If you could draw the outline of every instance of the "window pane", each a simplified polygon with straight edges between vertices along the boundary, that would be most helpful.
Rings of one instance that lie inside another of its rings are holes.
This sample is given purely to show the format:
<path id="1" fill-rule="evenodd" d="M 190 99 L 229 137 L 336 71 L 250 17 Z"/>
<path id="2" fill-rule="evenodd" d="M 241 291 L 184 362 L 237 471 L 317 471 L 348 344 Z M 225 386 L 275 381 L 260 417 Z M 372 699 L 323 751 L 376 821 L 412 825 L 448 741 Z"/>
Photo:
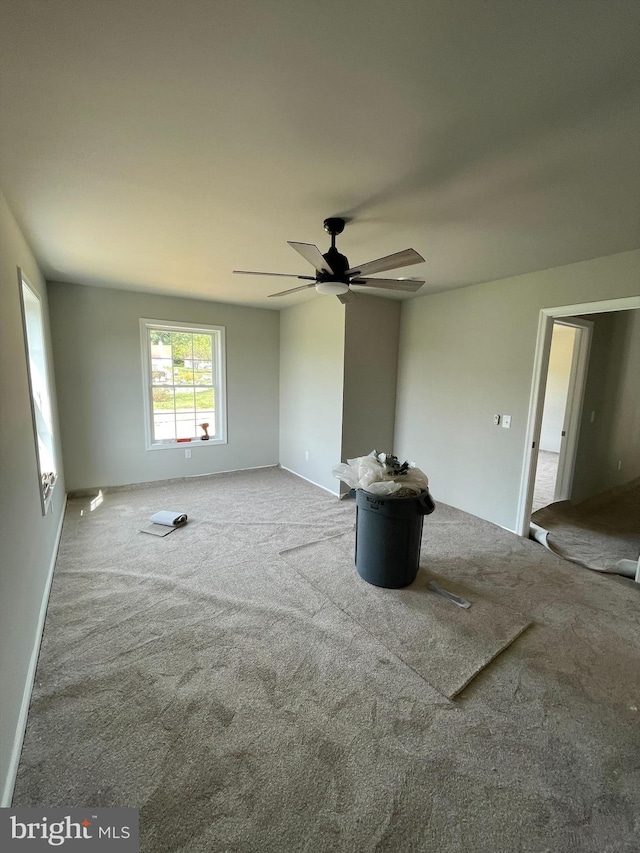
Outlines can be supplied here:
<path id="1" fill-rule="evenodd" d="M 184 359 L 192 359 L 192 341 L 193 335 L 189 333 L 177 332 L 171 333 L 172 345 L 172 355 L 174 359 L 174 364 L 176 359 L 184 363 Z"/>
<path id="2" fill-rule="evenodd" d="M 154 330 L 150 330 L 150 344 L 152 357 L 171 358 L 171 333 L 167 331 Z"/>
<path id="3" fill-rule="evenodd" d="M 194 365 L 194 383 L 197 385 L 213 385 L 212 368 L 212 361 L 201 361 L 195 360 Z"/>
<path id="4" fill-rule="evenodd" d="M 173 411 L 174 405 L 174 392 L 173 388 L 154 387 L 152 391 L 153 408 L 155 412 L 159 410 L 169 410 Z"/>
<path id="5" fill-rule="evenodd" d="M 162 411 L 153 413 L 153 437 L 154 441 L 173 440 L 176 438 L 175 423 L 175 417 L 173 411 Z"/>
<path id="6" fill-rule="evenodd" d="M 206 334 L 193 334 L 193 356 L 196 361 L 211 361 L 212 357 L 212 340 L 210 335 Z"/>
<path id="7" fill-rule="evenodd" d="M 177 413 L 176 418 L 176 422 L 177 438 L 194 438 L 196 434 L 196 427 L 194 413 Z"/>
<path id="8" fill-rule="evenodd" d="M 194 390 L 192 386 L 191 388 L 176 388 L 175 393 L 175 407 L 177 412 L 189 412 L 193 414 L 195 410 Z"/>
<path id="9" fill-rule="evenodd" d="M 151 343 L 155 346 L 169 346 L 171 342 L 171 334 L 169 331 L 157 330 L 150 330 Z"/>
<path id="10" fill-rule="evenodd" d="M 175 332 L 171 334 L 172 342 L 173 378 L 174 384 L 179 385 L 189 385 L 193 384 L 192 352 L 192 343 L 193 335 L 189 333 L 183 333 Z"/>
<path id="11" fill-rule="evenodd" d="M 152 358 L 152 381 L 153 385 L 172 385 L 172 362 L 170 358 L 165 359 L 157 358 Z"/>
<path id="12" fill-rule="evenodd" d="M 175 439 L 174 392 L 172 388 L 164 388 L 154 387 L 152 391 L 153 413 L 154 440 Z"/>
<path id="13" fill-rule="evenodd" d="M 195 391 L 196 405 L 196 409 L 198 412 L 205 411 L 210 411 L 214 409 L 214 388 L 196 388 Z"/>
<path id="14" fill-rule="evenodd" d="M 190 360 L 187 362 L 181 362 L 183 361 L 174 359 L 173 376 L 174 385 L 193 385 L 194 378 Z"/>
<path id="15" fill-rule="evenodd" d="M 175 439 L 174 392 L 172 388 L 166 388 L 154 387 L 152 391 L 154 440 Z"/>

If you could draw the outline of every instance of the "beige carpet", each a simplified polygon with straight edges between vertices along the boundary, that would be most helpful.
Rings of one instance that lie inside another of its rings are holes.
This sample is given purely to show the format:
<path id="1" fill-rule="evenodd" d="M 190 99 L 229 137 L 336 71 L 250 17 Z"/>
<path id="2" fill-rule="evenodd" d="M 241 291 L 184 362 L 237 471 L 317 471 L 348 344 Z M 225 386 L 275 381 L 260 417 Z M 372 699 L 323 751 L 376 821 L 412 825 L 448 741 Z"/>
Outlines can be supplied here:
<path id="1" fill-rule="evenodd" d="M 421 571 L 413 584 L 403 589 L 382 589 L 363 581 L 354 569 L 355 536 L 350 532 L 330 539 L 281 551 L 288 563 L 339 609 L 353 619 L 362 630 L 378 640 L 382 647 L 402 661 L 446 697 L 453 698 L 492 660 L 521 634 L 531 622 L 526 616 L 426 570 Z M 441 586 L 471 602 L 471 608 L 463 609 L 433 592 L 428 586 L 430 580 L 438 581 Z"/>
<path id="2" fill-rule="evenodd" d="M 576 505 L 572 505 L 569 501 L 561 501 L 541 509 L 532 514 L 532 522 L 546 532 L 546 546 L 562 557 L 588 569 L 608 573 L 621 573 L 616 564 L 622 560 L 637 561 L 640 551 L 640 478 L 623 486 L 609 491 Z"/>
<path id="3" fill-rule="evenodd" d="M 423 572 L 475 601 L 485 601 L 524 615 L 534 623 L 450 701 L 339 606 L 336 588 L 328 595 L 301 576 L 280 551 L 351 532 L 355 518 L 354 501 L 341 501 L 284 471 L 272 469 L 201 478 L 106 494 L 102 503 L 79 498 L 68 503 L 15 793 L 14 806 L 139 806 L 142 853 L 407 853 L 414 851 L 506 853 L 630 853 L 637 848 L 640 744 L 640 589 L 631 581 L 581 571 L 531 542 L 442 504 L 425 521 L 418 592 L 404 591 L 405 598 L 420 600 Z M 137 531 L 161 508 L 187 512 L 190 522 L 161 540 Z M 398 600 L 381 592 L 374 613 L 381 618 L 383 603 Z M 451 606 L 450 632 L 455 633 L 456 608 Z"/>
<path id="4" fill-rule="evenodd" d="M 534 490 L 532 501 L 532 513 L 537 510 L 554 502 L 555 489 L 558 470 L 559 453 L 545 450 L 539 450 L 538 455 L 535 477 Z"/>

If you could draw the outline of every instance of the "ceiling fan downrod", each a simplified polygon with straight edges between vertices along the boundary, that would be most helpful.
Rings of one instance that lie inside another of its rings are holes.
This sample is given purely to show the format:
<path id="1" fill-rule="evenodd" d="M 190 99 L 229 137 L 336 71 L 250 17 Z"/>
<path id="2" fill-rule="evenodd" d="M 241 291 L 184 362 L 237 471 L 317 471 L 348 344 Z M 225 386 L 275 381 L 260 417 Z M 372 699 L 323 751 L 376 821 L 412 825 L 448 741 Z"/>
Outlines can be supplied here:
<path id="1" fill-rule="evenodd" d="M 324 220 L 324 230 L 331 235 L 331 244 L 332 248 L 335 248 L 335 237 L 343 232 L 346 223 L 345 219 L 338 217 L 331 217 Z"/>
<path id="2" fill-rule="evenodd" d="M 333 271 L 333 275 L 327 274 L 320 276 L 318 281 L 328 281 L 338 283 L 342 283 L 348 286 L 349 281 L 345 274 L 347 269 L 349 269 L 349 262 L 346 256 L 342 255 L 336 248 L 336 236 L 343 232 L 346 222 L 343 218 L 335 217 L 324 219 L 324 230 L 331 235 L 331 247 L 323 256 Z"/>

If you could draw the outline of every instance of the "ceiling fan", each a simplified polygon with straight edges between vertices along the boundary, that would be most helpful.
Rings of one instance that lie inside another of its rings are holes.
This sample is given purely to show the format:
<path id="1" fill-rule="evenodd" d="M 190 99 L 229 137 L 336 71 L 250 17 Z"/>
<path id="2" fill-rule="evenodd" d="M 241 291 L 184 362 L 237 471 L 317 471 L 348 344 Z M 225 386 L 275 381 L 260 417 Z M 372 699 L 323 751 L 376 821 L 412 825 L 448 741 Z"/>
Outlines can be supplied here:
<path id="1" fill-rule="evenodd" d="M 317 246 L 313 244 L 288 241 L 289 245 L 315 268 L 315 276 L 239 270 L 234 270 L 234 274 L 265 275 L 296 278 L 310 283 L 268 295 L 273 298 L 313 287 L 321 294 L 336 295 L 343 304 L 357 296 L 351 287 L 378 288 L 393 290 L 415 292 L 424 284 L 424 280 L 402 278 L 396 279 L 368 277 L 373 273 L 377 273 L 423 262 L 424 258 L 413 249 L 408 249 L 352 267 L 346 257 L 337 250 L 335 243 L 336 236 L 344 230 L 346 220 L 337 216 L 324 220 L 324 228 L 331 236 L 331 246 L 325 254 L 321 253 Z"/>

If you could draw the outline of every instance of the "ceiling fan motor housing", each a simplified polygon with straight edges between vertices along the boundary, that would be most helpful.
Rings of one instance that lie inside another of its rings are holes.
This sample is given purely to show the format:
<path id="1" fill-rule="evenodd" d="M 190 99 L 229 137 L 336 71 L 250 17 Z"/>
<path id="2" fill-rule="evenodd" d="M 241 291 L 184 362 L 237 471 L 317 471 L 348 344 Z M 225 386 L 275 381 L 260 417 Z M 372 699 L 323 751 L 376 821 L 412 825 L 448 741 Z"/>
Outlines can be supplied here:
<path id="1" fill-rule="evenodd" d="M 319 280 L 338 281 L 348 283 L 348 277 L 344 275 L 349 268 L 349 262 L 346 256 L 342 255 L 333 245 L 323 256 L 333 271 L 334 275 L 327 273 L 319 272 Z"/>

